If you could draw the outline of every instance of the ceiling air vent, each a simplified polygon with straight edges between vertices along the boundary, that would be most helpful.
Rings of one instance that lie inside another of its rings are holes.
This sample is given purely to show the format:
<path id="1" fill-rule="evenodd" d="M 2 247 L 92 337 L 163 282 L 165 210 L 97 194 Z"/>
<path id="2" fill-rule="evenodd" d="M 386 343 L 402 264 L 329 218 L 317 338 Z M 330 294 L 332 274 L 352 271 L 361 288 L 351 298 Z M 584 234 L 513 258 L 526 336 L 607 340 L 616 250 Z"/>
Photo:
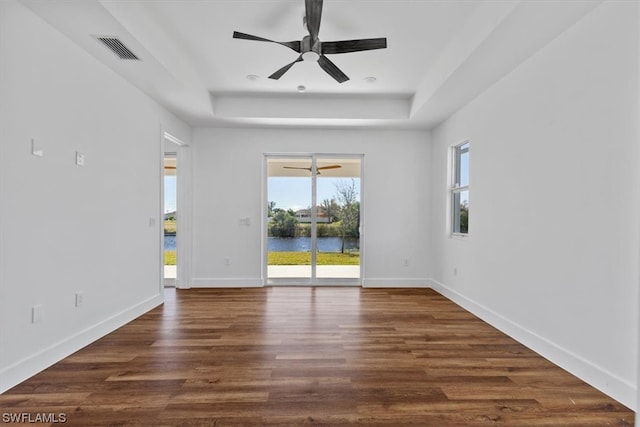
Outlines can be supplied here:
<path id="1" fill-rule="evenodd" d="M 116 37 L 96 36 L 94 37 L 101 42 L 117 55 L 120 59 L 125 60 L 139 60 L 139 58 L 126 46 Z"/>

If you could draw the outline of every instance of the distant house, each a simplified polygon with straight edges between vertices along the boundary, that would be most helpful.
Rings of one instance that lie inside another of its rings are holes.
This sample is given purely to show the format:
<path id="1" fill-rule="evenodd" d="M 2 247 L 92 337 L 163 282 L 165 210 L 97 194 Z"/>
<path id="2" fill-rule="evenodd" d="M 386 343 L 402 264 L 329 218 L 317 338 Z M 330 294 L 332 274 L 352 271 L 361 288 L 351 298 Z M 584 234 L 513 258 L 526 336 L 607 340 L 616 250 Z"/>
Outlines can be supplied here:
<path id="1" fill-rule="evenodd" d="M 311 209 L 302 209 L 295 212 L 295 216 L 297 220 L 301 223 L 311 223 Z M 317 210 L 317 223 L 330 223 L 330 219 L 326 212 L 326 209 L 318 205 Z"/>

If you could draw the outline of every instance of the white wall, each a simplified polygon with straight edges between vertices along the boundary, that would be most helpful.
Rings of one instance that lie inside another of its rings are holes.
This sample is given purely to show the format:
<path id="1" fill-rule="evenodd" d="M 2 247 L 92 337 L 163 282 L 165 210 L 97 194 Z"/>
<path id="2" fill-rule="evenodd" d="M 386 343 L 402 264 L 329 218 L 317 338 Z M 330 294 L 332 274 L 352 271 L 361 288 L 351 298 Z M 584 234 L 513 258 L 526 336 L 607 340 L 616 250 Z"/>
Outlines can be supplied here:
<path id="1" fill-rule="evenodd" d="M 335 153 L 364 154 L 364 187 L 365 261 L 364 286 L 425 286 L 431 270 L 428 248 L 429 198 L 429 134 L 425 132 L 313 130 L 264 130 L 196 129 L 193 136 L 192 156 L 193 162 L 193 286 L 258 286 L 262 285 L 261 218 L 264 211 L 262 189 L 264 153 Z M 251 218 L 251 227 L 238 226 L 238 218 Z M 224 266 L 224 257 L 232 258 L 231 266 Z M 411 260 L 408 268 L 401 265 L 404 258 Z"/>
<path id="2" fill-rule="evenodd" d="M 636 359 L 637 366 L 636 399 L 636 409 L 635 426 L 640 427 L 640 345 L 640 291 L 639 292 L 637 309 L 638 313 L 638 327 L 636 336 L 638 336 L 637 351 L 638 351 Z M 637 111 L 640 111 L 640 84 L 638 84 L 636 89 L 637 95 L 636 103 L 637 105 Z M 639 70 L 640 68 L 640 43 L 636 48 L 637 54 L 637 64 Z M 640 174 L 637 174 L 636 181 L 637 182 L 636 189 L 640 196 Z M 640 120 L 636 120 L 637 138 L 640 139 Z M 639 273 L 638 278 L 638 288 L 640 289 L 640 255 L 638 258 L 638 269 Z M 638 164 L 640 164 L 640 150 L 637 150 L 636 155 Z M 636 30 L 637 32 L 637 38 L 640 39 L 640 25 L 638 25 Z M 636 13 L 639 22 L 640 20 L 640 7 L 638 7 Z M 638 239 L 639 251 L 640 253 L 640 239 Z"/>
<path id="3" fill-rule="evenodd" d="M 190 138 L 190 129 L 22 6 L 12 1 L 1 1 L 0 6 L 0 301 L 0 392 L 12 386 L 161 302 L 160 271 L 160 193 L 161 127 L 183 138 Z M 43 305 L 43 321 L 31 324 L 31 308 L 36 305 Z M 44 157 L 31 156 L 31 138 L 44 148 Z M 85 167 L 75 166 L 75 150 L 85 154 Z M 84 293 L 83 307 L 75 308 L 75 292 Z"/>
<path id="4" fill-rule="evenodd" d="M 432 264 L 436 288 L 513 336 L 632 408 L 636 406 L 638 330 L 638 282 L 640 196 L 637 191 L 638 175 L 638 2 L 609 2 L 602 5 L 436 129 L 433 134 L 432 169 L 433 200 L 432 235 L 434 244 Z M 470 196 L 470 236 L 465 241 L 448 238 L 446 230 L 447 184 L 447 147 L 471 137 Z"/>

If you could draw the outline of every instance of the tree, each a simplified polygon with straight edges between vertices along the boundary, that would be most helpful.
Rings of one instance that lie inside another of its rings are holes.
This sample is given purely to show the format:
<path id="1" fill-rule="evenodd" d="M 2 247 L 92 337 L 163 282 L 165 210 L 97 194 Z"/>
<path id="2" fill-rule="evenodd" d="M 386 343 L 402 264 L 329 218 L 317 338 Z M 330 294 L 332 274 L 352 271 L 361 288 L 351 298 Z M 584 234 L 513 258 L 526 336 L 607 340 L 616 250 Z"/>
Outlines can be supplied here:
<path id="1" fill-rule="evenodd" d="M 295 216 L 295 213 L 290 209 L 287 211 L 280 209 L 274 209 L 269 226 L 269 231 L 271 236 L 276 237 L 295 237 L 298 221 Z"/>
<path id="2" fill-rule="evenodd" d="M 276 202 L 272 201 L 269 201 L 268 204 L 268 209 L 267 216 L 269 217 L 273 216 L 275 207 L 276 206 Z"/>
<path id="3" fill-rule="evenodd" d="M 328 222 L 331 223 L 338 220 L 337 216 L 340 209 L 340 207 L 336 201 L 336 198 L 329 199 L 325 199 L 320 205 L 324 210 L 328 218 Z"/>
<path id="4" fill-rule="evenodd" d="M 339 204 L 339 210 L 336 215 L 340 223 L 339 230 L 342 241 L 341 252 L 344 253 L 345 241 L 345 237 L 359 237 L 360 213 L 360 203 L 358 199 L 358 189 L 354 179 L 351 179 L 350 182 L 342 181 L 336 184 L 336 197 Z"/>
<path id="5" fill-rule="evenodd" d="M 460 210 L 460 232 L 463 233 L 468 233 L 468 229 L 469 211 L 468 201 L 465 201 L 461 203 Z"/>

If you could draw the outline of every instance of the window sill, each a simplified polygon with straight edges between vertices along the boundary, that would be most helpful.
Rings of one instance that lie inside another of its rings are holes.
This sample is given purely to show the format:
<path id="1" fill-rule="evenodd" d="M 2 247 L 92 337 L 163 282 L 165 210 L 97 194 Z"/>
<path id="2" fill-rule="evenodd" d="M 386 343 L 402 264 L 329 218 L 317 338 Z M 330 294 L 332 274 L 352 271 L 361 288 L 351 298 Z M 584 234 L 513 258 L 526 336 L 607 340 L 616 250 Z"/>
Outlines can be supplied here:
<path id="1" fill-rule="evenodd" d="M 468 234 L 456 233 L 452 233 L 448 235 L 450 239 L 465 241 L 467 240 L 469 236 Z"/>

